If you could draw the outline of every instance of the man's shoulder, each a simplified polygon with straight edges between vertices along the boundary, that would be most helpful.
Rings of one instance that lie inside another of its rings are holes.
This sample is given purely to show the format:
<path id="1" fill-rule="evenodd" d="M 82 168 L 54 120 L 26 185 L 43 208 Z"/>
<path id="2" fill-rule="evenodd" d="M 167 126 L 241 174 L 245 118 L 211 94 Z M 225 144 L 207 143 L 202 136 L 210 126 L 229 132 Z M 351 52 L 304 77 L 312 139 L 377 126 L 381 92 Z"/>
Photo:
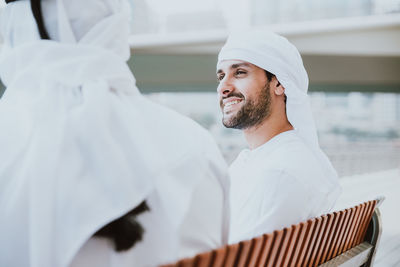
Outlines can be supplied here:
<path id="1" fill-rule="evenodd" d="M 323 165 L 311 148 L 308 147 L 301 138 L 298 138 L 284 144 L 273 152 L 271 156 L 274 160 L 274 165 L 270 168 L 281 170 L 281 176 L 295 180 L 299 183 L 306 185 L 314 190 L 328 193 L 329 190 L 334 190 L 331 188 L 339 186 L 331 181 L 330 177 L 328 177 Z"/>
<path id="2" fill-rule="evenodd" d="M 231 164 L 231 171 L 240 168 L 248 169 L 252 173 L 260 177 L 275 176 L 280 176 L 291 177 L 300 181 L 311 181 L 324 176 L 323 166 L 322 166 L 313 152 L 301 139 L 294 135 L 293 138 L 287 138 L 271 149 L 254 153 L 247 150 L 242 151 L 238 158 Z M 251 156 L 246 157 L 246 153 Z"/>
<path id="3" fill-rule="evenodd" d="M 298 165 L 294 163 L 301 162 L 307 165 L 316 163 L 317 159 L 312 151 L 300 138 L 290 140 L 290 142 L 284 143 L 273 152 L 273 156 L 277 158 L 283 159 L 287 163 L 291 163 L 295 166 Z"/>
<path id="4" fill-rule="evenodd" d="M 317 159 L 312 151 L 304 142 L 301 138 L 294 134 L 280 142 L 272 149 L 266 153 L 256 153 L 257 160 L 266 163 L 265 167 L 269 166 L 268 162 L 273 162 L 274 169 L 278 169 L 287 170 L 290 166 L 294 167 L 303 168 L 304 166 L 313 165 L 317 162 Z"/>

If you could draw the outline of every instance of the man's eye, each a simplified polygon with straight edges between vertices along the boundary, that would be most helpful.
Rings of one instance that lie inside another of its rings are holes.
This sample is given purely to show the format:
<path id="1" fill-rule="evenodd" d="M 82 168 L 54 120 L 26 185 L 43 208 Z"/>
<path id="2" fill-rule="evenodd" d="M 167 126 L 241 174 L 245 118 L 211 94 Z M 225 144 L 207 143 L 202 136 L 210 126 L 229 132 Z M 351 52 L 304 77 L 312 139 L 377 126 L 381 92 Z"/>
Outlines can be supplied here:
<path id="1" fill-rule="evenodd" d="M 246 74 L 246 71 L 241 70 L 237 70 L 235 74 L 238 75 Z"/>
<path id="2" fill-rule="evenodd" d="M 217 77 L 217 81 L 221 81 L 224 77 L 224 75 L 218 75 Z"/>

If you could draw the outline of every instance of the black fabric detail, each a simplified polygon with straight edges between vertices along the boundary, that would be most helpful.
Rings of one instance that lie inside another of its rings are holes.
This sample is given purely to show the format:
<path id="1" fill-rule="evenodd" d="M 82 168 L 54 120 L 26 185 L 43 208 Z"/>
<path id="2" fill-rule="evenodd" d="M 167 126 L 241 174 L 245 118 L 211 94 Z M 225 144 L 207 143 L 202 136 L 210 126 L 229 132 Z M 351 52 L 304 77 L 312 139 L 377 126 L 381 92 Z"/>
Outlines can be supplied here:
<path id="1" fill-rule="evenodd" d="M 138 242 L 142 240 L 145 231 L 141 224 L 136 220 L 138 215 L 142 213 L 150 210 L 145 201 L 144 201 L 134 209 L 129 212 L 123 216 L 111 222 L 102 228 L 94 234 L 94 236 L 106 238 L 113 241 L 115 249 L 118 252 L 127 250 L 131 248 Z"/>
<path id="2" fill-rule="evenodd" d="M 41 4 L 41 0 L 31 0 L 31 9 L 37 25 L 41 39 L 45 39 L 49 40 L 50 39 L 44 24 L 44 22 L 42 14 Z"/>
<path id="3" fill-rule="evenodd" d="M 43 18 L 42 13 L 41 4 L 41 0 L 31 0 L 31 9 L 36 22 L 41 39 L 45 39 L 49 40 L 50 38 L 45 27 Z M 6 4 L 17 1 L 18 0 L 5 0 L 6 2 Z"/>

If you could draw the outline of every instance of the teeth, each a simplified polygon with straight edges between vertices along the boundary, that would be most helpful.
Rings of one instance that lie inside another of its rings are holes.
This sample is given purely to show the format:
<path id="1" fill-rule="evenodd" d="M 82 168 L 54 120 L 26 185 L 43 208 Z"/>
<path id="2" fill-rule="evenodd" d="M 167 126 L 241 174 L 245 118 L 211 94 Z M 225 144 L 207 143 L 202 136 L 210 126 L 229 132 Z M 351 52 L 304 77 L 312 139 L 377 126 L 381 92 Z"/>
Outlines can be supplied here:
<path id="1" fill-rule="evenodd" d="M 236 100 L 234 101 L 232 101 L 225 104 L 225 107 L 229 107 L 230 106 L 238 103 L 241 101 Z"/>

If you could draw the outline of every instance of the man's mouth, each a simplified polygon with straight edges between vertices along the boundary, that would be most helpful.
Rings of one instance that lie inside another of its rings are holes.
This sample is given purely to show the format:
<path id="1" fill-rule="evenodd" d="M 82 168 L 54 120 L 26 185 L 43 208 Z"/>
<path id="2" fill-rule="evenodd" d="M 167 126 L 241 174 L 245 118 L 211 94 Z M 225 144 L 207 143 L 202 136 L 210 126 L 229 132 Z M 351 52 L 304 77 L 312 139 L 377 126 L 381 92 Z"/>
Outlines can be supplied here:
<path id="1" fill-rule="evenodd" d="M 239 100 L 233 100 L 235 101 L 231 101 L 225 104 L 224 107 L 229 107 L 240 102 Z"/>
<path id="2" fill-rule="evenodd" d="M 236 104 L 240 103 L 243 99 L 234 97 L 236 98 L 231 97 L 231 98 L 224 99 L 223 102 L 223 108 L 224 110 L 233 108 Z"/>

